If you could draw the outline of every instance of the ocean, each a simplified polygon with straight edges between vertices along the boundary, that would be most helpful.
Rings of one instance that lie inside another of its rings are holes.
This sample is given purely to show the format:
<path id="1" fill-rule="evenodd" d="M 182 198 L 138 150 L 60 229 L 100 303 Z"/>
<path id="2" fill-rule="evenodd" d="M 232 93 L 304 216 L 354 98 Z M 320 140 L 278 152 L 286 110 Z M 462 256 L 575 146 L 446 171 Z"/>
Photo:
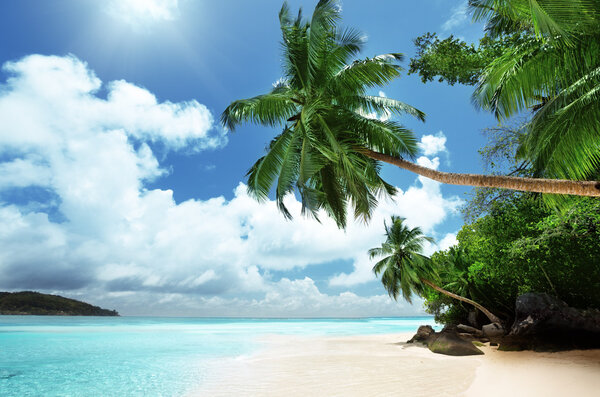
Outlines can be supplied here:
<path id="1" fill-rule="evenodd" d="M 183 396 L 201 386 L 211 376 L 211 370 L 222 360 L 249 355 L 259 349 L 270 334 L 318 336 L 322 335 L 339 336 L 412 332 L 424 324 L 435 325 L 432 317 L 335 319 L 331 318 L 307 319 L 200 318 L 139 317 L 0 316 L 0 396 Z"/>

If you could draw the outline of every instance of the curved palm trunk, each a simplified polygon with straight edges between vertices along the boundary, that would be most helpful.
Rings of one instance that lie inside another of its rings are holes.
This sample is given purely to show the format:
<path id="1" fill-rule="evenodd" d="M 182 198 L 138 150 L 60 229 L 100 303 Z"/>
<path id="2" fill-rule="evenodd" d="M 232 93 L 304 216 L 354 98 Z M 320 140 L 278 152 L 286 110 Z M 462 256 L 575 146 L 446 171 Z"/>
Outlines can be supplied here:
<path id="1" fill-rule="evenodd" d="M 518 177 L 444 172 L 435 170 L 421 166 L 403 159 L 373 151 L 368 149 L 360 149 L 362 153 L 370 158 L 388 163 L 413 172 L 442 183 L 457 185 L 463 185 L 483 187 L 503 188 L 513 190 L 557 194 L 567 194 L 571 195 L 600 197 L 600 182 L 596 181 L 580 181 Z"/>
<path id="2" fill-rule="evenodd" d="M 421 281 L 432 288 L 441 293 L 456 299 L 472 305 L 478 309 L 485 314 L 492 323 L 496 323 L 501 324 L 501 320 L 484 307 L 476 302 L 467 298 L 461 296 L 453 293 L 442 288 L 438 286 L 429 280 L 422 278 L 421 277 Z"/>

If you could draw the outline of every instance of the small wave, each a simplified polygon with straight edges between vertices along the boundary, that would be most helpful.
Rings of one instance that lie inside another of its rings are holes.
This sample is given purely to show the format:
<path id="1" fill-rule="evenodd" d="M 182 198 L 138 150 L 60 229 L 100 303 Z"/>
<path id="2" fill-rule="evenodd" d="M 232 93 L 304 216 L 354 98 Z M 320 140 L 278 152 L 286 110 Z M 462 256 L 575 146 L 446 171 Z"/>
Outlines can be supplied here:
<path id="1" fill-rule="evenodd" d="M 9 379 L 22 374 L 21 373 L 20 371 L 14 371 L 2 369 L 0 369 L 0 379 Z"/>

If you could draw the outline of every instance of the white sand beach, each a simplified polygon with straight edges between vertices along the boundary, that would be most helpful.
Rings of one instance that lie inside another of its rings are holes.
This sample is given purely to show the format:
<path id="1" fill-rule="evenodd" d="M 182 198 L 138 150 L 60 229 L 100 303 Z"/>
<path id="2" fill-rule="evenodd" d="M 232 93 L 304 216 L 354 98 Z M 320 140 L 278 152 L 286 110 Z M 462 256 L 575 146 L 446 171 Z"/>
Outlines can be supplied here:
<path id="1" fill-rule="evenodd" d="M 553 353 L 515 352 L 500 352 L 489 346 L 481 347 L 486 352 L 484 356 L 452 357 L 432 353 L 426 348 L 405 343 L 413 334 L 393 334 L 344 337 L 308 337 L 275 335 L 264 340 L 266 348 L 254 355 L 220 363 L 206 386 L 194 392 L 193 396 L 396 396 L 418 397 L 465 396 L 561 397 L 566 396 L 595 397 L 600 395 L 600 350 L 576 351 Z"/>

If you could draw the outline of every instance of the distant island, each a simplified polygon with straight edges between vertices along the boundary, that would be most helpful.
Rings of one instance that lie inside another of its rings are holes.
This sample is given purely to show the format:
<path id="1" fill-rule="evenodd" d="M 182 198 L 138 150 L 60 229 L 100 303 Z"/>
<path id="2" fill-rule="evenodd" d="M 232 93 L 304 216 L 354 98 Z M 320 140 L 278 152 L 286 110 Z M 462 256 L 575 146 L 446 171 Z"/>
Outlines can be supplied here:
<path id="1" fill-rule="evenodd" d="M 119 316 L 118 311 L 104 309 L 87 303 L 55 295 L 45 294 L 30 291 L 12 292 L 0 292 L 0 315 L 54 315 L 77 316 Z"/>

